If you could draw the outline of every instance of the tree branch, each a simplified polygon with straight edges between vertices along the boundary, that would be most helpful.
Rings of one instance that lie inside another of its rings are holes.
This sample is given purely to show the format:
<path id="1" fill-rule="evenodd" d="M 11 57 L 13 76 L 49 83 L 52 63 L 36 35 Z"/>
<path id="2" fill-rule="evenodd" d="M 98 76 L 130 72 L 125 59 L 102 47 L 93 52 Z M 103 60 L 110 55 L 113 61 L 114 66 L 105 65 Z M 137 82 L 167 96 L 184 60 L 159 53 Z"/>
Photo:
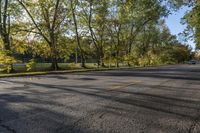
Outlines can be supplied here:
<path id="1" fill-rule="evenodd" d="M 47 42 L 47 43 L 51 44 L 51 41 L 45 36 L 40 28 L 36 22 L 34 18 L 31 14 L 30 12 L 26 7 L 22 1 L 18 0 L 17 0 L 19 4 L 23 7 L 26 12 L 31 19 L 33 23 L 36 27 L 40 34 Z"/>

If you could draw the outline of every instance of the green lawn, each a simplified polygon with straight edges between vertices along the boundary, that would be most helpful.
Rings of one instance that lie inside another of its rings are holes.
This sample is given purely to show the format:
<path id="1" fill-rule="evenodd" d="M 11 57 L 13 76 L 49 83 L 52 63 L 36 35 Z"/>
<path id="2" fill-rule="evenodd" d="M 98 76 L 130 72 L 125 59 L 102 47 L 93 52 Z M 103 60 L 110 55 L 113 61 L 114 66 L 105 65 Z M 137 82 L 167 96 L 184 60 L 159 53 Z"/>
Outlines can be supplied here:
<path id="1" fill-rule="evenodd" d="M 50 63 L 37 63 L 34 68 L 30 71 L 26 71 L 26 68 L 24 64 L 16 65 L 14 65 L 14 67 L 15 73 L 12 73 L 8 74 L 4 72 L 1 71 L 0 74 L 0 79 L 1 77 L 5 77 L 28 76 L 38 75 L 53 74 L 59 74 L 66 73 L 79 72 L 94 71 L 109 70 L 116 69 L 120 69 L 120 68 L 116 68 L 113 64 L 109 69 L 108 67 L 102 68 L 98 68 L 97 64 L 92 63 L 88 63 L 86 64 L 87 68 L 83 68 L 82 69 L 81 64 L 68 63 L 70 64 L 64 63 L 59 63 L 59 68 L 60 66 L 61 70 L 55 71 L 53 71 L 50 69 L 51 65 Z M 121 69 L 122 68 L 128 68 L 126 67 L 121 64 Z"/>
<path id="2" fill-rule="evenodd" d="M 50 71 L 51 69 L 51 63 L 37 63 L 36 65 L 32 67 L 32 68 L 29 72 L 45 71 Z M 62 70 L 81 69 L 81 65 L 80 64 L 68 63 L 60 63 L 58 64 L 59 66 Z M 15 64 L 14 66 L 14 70 L 17 72 L 26 72 L 27 70 L 26 65 L 24 64 Z M 95 68 L 95 65 L 93 64 L 87 64 L 87 67 L 91 68 Z M 0 67 L 1 71 L 2 74 L 2 67 Z"/>
<path id="3" fill-rule="evenodd" d="M 34 66 L 33 66 L 31 70 L 29 71 L 28 72 L 25 64 L 15 64 L 14 67 L 15 73 L 25 73 L 29 72 L 27 73 L 33 72 L 31 73 L 36 72 L 47 72 L 51 71 L 51 63 L 38 63 Z M 61 69 L 61 71 L 70 70 L 81 70 L 85 68 L 82 68 L 80 63 L 77 64 L 73 63 L 60 63 L 58 64 Z M 86 68 L 89 69 L 97 69 L 98 67 L 96 63 L 86 63 Z M 0 69 L 0 73 L 1 75 L 5 74 L 5 71 L 4 73 L 1 66 Z M 112 63 L 111 68 L 115 68 L 115 65 L 113 64 Z M 123 67 L 122 63 L 120 66 Z"/>

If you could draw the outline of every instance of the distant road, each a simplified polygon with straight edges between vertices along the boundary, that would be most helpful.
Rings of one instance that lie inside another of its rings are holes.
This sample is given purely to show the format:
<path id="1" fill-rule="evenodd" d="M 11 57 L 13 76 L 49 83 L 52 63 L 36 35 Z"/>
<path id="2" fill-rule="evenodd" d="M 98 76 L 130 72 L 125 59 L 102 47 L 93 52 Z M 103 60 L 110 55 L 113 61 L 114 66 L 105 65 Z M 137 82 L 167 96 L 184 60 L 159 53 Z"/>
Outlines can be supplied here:
<path id="1" fill-rule="evenodd" d="M 14 78 L 6 78 L 0 79 L 0 133 L 200 133 L 200 65 L 172 65 L 170 66 L 154 67 L 148 68 L 132 69 L 116 70 L 100 72 L 90 72 L 69 74 L 57 75 L 49 75 L 32 77 Z"/>

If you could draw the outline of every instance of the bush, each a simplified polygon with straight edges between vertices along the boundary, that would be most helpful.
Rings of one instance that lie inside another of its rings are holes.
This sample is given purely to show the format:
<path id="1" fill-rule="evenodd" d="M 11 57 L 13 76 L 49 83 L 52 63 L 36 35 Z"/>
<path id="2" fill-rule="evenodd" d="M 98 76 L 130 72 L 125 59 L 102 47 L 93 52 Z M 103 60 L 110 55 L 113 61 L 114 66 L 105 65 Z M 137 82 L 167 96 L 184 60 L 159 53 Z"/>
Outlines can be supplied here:
<path id="1" fill-rule="evenodd" d="M 15 64 L 16 62 L 15 58 L 14 58 L 10 56 L 8 56 L 7 52 L 2 52 L 1 50 L 0 55 L 0 63 L 2 66 L 3 71 L 8 72 L 6 73 L 10 73 L 13 68 L 12 64 L 13 66 L 14 62 Z"/>
<path id="2" fill-rule="evenodd" d="M 32 59 L 27 63 L 26 64 L 26 69 L 27 71 L 31 71 L 32 69 L 36 67 L 36 63 L 34 59 Z"/>

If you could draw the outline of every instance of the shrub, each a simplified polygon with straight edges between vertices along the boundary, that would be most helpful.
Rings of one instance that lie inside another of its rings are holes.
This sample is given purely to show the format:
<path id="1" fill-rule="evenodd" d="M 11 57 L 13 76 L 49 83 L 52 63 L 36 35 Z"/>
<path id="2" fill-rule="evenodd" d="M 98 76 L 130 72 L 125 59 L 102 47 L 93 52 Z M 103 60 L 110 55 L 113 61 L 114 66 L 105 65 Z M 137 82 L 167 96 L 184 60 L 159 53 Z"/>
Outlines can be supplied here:
<path id="1" fill-rule="evenodd" d="M 36 63 L 34 59 L 32 59 L 27 63 L 26 64 L 26 69 L 27 71 L 31 71 L 32 69 L 36 67 Z"/>
<path id="2" fill-rule="evenodd" d="M 2 66 L 3 71 L 8 72 L 6 73 L 10 73 L 13 68 L 12 64 L 13 66 L 14 62 L 15 64 L 16 62 L 15 58 L 14 58 L 10 56 L 8 56 L 7 52 L 0 51 L 0 63 Z"/>

